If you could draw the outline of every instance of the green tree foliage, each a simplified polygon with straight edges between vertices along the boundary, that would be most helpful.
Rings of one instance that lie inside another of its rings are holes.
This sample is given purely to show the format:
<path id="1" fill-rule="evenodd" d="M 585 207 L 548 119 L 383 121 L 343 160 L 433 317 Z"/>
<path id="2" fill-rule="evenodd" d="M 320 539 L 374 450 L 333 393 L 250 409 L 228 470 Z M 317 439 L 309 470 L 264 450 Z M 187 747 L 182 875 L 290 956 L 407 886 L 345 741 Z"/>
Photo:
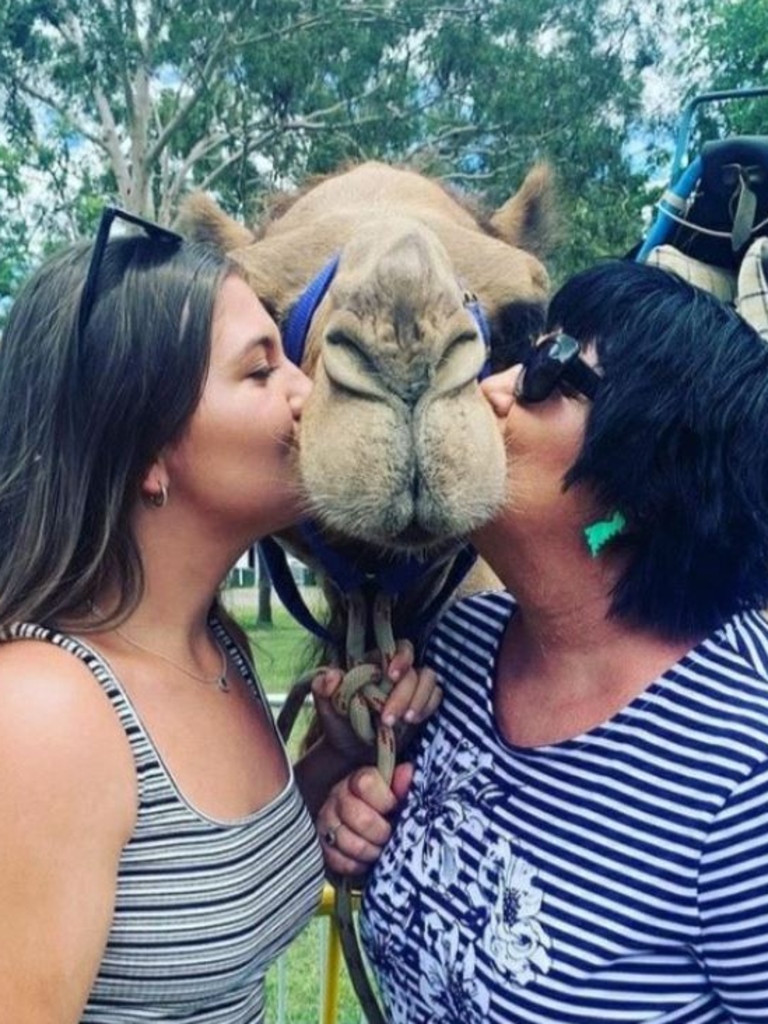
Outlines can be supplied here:
<path id="1" fill-rule="evenodd" d="M 693 0 L 684 48 L 685 58 L 679 62 L 679 72 L 689 84 L 685 97 L 688 101 L 696 94 L 764 87 L 768 86 L 768 3 L 754 0 Z M 768 135 L 768 97 L 750 100 L 738 99 L 703 104 L 699 107 L 691 128 L 690 149 L 697 153 L 706 139 L 721 138 L 735 134 Z"/>
<path id="2" fill-rule="evenodd" d="M 24 163 L 13 171 L 14 181 L 35 181 L 45 192 L 38 229 L 47 240 L 87 233 L 105 197 L 164 222 L 171 221 L 181 196 L 192 187 L 212 190 L 231 213 L 250 221 L 257 217 L 265 194 L 311 174 L 328 172 L 344 161 L 371 158 L 411 162 L 495 203 L 513 192 L 534 160 L 548 159 L 555 167 L 565 223 L 564 241 L 552 262 L 557 276 L 602 255 L 623 253 L 639 236 L 645 177 L 633 170 L 625 146 L 639 132 L 642 70 L 654 61 L 651 0 L 462 0 L 197 0 L 189 5 L 163 0 L 0 0 L 0 105 L 9 147 Z M 0 211 L 5 217 L 8 200 L 2 192 Z"/>
<path id="3" fill-rule="evenodd" d="M 694 17 L 690 24 L 691 39 L 699 68 L 705 69 L 704 81 L 707 89 L 731 89 L 765 85 L 768 80 L 768 4 L 751 0 L 697 0 Z"/>
<path id="4" fill-rule="evenodd" d="M 27 226 L 20 205 L 25 192 L 21 177 L 22 162 L 17 151 L 0 141 L 0 194 L 3 198 L 3 214 L 0 218 L 0 302 L 3 297 L 12 293 L 27 268 L 28 239 Z"/>

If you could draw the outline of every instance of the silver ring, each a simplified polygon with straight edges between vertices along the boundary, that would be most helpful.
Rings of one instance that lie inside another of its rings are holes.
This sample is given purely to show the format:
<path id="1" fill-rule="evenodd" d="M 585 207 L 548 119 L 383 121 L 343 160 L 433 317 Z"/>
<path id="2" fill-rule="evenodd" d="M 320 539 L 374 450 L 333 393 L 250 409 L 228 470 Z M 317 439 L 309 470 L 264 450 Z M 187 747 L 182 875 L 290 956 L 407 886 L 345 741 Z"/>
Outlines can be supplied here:
<path id="1" fill-rule="evenodd" d="M 333 848 L 336 844 L 336 835 L 342 823 L 337 824 L 339 825 L 329 827 L 323 834 L 322 838 L 326 845 Z"/>

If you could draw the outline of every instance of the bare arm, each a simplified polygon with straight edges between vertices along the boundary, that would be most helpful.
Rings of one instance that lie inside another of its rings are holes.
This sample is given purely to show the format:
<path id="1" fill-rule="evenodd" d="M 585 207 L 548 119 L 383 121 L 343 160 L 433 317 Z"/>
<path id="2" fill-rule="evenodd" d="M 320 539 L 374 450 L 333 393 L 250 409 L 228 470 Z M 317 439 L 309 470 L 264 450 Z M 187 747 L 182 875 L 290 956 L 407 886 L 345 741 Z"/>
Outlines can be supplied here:
<path id="1" fill-rule="evenodd" d="M 121 849 L 131 832 L 135 813 L 135 775 L 130 750 L 116 715 L 88 671 L 70 655 L 39 642 L 19 641 L 0 648 L 0 868 L 0 1007 L 13 1009 L 14 1024 L 77 1024 L 99 966 L 112 917 L 117 867 Z"/>

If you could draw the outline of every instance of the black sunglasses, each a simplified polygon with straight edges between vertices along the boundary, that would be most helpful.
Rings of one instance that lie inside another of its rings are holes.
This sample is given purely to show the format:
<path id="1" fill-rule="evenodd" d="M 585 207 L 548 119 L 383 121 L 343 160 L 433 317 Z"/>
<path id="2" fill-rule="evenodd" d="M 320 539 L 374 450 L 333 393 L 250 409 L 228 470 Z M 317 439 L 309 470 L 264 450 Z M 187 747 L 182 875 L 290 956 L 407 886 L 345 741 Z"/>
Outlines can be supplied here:
<path id="1" fill-rule="evenodd" d="M 603 378 L 580 356 L 580 344 L 570 336 L 559 332 L 545 338 L 530 350 L 523 362 L 523 367 L 517 379 L 514 395 L 520 403 L 527 404 L 541 402 L 548 398 L 557 387 L 564 395 L 578 393 L 593 401 Z"/>
<path id="2" fill-rule="evenodd" d="M 182 236 L 171 230 L 115 206 L 106 206 L 102 214 L 93 248 L 85 282 L 81 295 L 78 319 L 78 329 L 81 337 L 90 318 L 98 291 L 98 281 L 104 256 L 114 221 L 119 220 L 142 229 L 149 238 L 166 245 L 171 244 L 175 247 L 183 242 Z"/>

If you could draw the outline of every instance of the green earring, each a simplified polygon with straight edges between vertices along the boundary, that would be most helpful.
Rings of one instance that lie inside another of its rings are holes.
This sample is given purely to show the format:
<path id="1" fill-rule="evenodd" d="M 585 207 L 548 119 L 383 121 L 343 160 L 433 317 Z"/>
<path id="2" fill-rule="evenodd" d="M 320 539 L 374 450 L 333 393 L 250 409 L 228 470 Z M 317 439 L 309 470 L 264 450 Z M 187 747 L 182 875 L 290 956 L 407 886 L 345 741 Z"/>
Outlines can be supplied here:
<path id="1" fill-rule="evenodd" d="M 615 537 L 622 534 L 628 522 L 622 512 L 616 510 L 609 519 L 597 521 L 584 528 L 583 532 L 592 558 L 597 557 L 603 547 Z"/>

